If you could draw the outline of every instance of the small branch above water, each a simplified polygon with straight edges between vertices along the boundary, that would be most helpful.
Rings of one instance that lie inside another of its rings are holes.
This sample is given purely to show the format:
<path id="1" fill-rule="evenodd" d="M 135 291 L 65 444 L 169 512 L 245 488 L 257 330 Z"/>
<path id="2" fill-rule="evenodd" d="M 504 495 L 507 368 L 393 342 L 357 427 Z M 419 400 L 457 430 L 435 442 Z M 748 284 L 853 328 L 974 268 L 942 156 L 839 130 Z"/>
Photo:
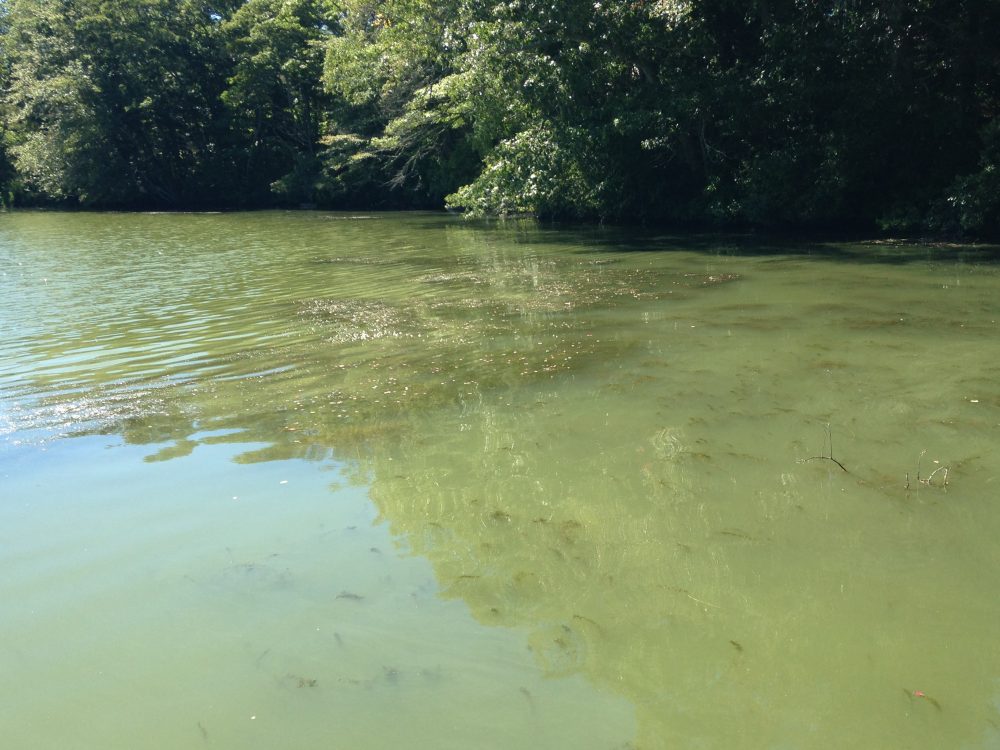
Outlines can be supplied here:
<path id="1" fill-rule="evenodd" d="M 829 423 L 826 426 L 827 443 L 829 448 L 828 451 L 828 455 L 813 456 L 801 460 L 798 462 L 802 463 L 814 460 L 827 460 L 831 461 L 841 468 L 845 472 L 850 473 L 840 461 L 833 457 L 833 447 L 832 432 Z"/>

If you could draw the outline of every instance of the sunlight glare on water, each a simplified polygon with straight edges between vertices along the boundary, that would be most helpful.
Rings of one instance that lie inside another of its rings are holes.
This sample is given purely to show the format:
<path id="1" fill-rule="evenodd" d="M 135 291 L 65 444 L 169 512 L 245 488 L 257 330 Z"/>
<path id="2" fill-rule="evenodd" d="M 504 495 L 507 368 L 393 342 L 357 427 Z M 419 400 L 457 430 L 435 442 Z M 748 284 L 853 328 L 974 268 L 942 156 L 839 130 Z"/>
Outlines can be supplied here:
<path id="1" fill-rule="evenodd" d="M 1000 747 L 1000 562 L 996 443 L 1000 427 L 999 280 L 996 249 L 746 241 L 597 229 L 548 229 L 526 222 L 481 226 L 434 214 L 97 215 L 24 212 L 0 215 L 0 659 L 9 693 L 0 705 L 0 724 L 11 747 L 596 748 Z"/>

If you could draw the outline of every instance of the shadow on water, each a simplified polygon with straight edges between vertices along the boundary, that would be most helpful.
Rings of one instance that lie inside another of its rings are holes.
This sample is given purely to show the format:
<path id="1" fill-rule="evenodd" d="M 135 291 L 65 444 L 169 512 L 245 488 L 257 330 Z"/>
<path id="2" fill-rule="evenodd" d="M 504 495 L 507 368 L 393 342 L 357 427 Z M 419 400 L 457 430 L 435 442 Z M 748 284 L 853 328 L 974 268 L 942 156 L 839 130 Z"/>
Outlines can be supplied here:
<path id="1" fill-rule="evenodd" d="M 753 233 L 697 232 L 673 232 L 641 227 L 612 227 L 600 225 L 547 225 L 531 219 L 466 221 L 469 231 L 487 231 L 510 237 L 513 242 L 528 245 L 542 243 L 571 248 L 573 253 L 654 253 L 689 252 L 738 258 L 773 257 L 814 258 L 824 261 L 868 264 L 903 265 L 908 263 L 955 262 L 991 265 L 1000 262 L 1000 245 L 995 244 L 927 239 L 871 239 L 867 237 L 831 237 L 824 235 L 761 235 Z M 455 225 L 453 220 L 442 219 L 438 222 L 428 222 L 423 229 L 436 230 Z"/>

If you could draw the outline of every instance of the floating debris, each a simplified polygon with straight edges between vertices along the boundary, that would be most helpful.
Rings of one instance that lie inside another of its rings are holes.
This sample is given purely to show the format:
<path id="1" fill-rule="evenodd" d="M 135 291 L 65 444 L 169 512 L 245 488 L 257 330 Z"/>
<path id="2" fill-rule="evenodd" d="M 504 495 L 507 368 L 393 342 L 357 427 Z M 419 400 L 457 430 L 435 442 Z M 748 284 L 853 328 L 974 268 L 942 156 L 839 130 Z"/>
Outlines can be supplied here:
<path id="1" fill-rule="evenodd" d="M 904 693 L 909 697 L 912 703 L 913 698 L 923 699 L 935 707 L 938 711 L 942 711 L 943 709 L 940 703 L 935 699 L 922 690 L 910 690 L 906 688 L 903 688 Z"/>

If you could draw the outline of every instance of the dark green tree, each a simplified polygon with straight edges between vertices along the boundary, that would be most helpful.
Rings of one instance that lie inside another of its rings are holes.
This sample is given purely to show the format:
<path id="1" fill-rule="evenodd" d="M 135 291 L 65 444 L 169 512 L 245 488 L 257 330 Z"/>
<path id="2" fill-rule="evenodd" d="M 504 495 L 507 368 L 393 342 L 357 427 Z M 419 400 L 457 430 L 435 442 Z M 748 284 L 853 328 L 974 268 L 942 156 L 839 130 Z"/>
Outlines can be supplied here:
<path id="1" fill-rule="evenodd" d="M 527 213 L 546 217 L 634 222 L 706 222 L 731 225 L 999 233 L 997 171 L 1000 167 L 1000 36 L 1000 4 L 993 0 L 631 0 L 627 2 L 514 0 L 497 4 L 473 0 L 225 0 L 210 5 L 187 0 L 0 0 L 0 109 L 0 187 L 12 185 L 28 199 L 73 201 L 95 206 L 176 206 L 301 204 L 462 208 L 472 214 Z"/>
<path id="2" fill-rule="evenodd" d="M 334 97 L 325 167 L 330 180 L 347 197 L 360 186 L 368 201 L 385 204 L 441 207 L 445 195 L 476 175 L 480 167 L 480 154 L 472 138 L 470 112 L 472 104 L 457 64 L 467 41 L 462 4 L 459 0 L 436 2 L 428 0 L 346 0 L 342 4 L 342 34 L 329 41 L 323 82 Z"/>
<path id="3" fill-rule="evenodd" d="M 15 166 L 28 188 L 45 197 L 101 206 L 195 205 L 210 201 L 228 183 L 216 179 L 227 172 L 218 128 L 222 77 L 218 69 L 225 61 L 217 41 L 217 16 L 200 4 L 186 0 L 11 0 L 5 47 L 10 61 L 10 83 L 5 96 L 15 141 L 10 150 Z"/>
<path id="4" fill-rule="evenodd" d="M 702 58 L 702 40 L 690 22 L 690 5 L 679 2 L 594 3 L 581 0 L 557 4 L 525 0 L 482 9 L 473 23 L 475 41 L 466 56 L 466 69 L 473 70 L 477 127 L 485 140 L 495 144 L 487 157 L 487 167 L 476 180 L 449 198 L 452 203 L 480 212 L 528 211 L 556 217 L 626 219 L 685 219 L 692 214 L 710 178 L 706 171 L 706 119 L 709 75 L 691 61 Z"/>
<path id="5" fill-rule="evenodd" d="M 322 85 L 323 64 L 327 43 L 339 28 L 340 11 L 336 3 L 329 0 L 247 0 L 222 26 L 232 63 L 232 73 L 222 96 L 229 110 L 235 139 L 244 146 L 238 158 L 241 183 L 258 192 L 252 199 L 259 203 L 273 196 L 284 202 L 311 203 L 324 198 L 320 154 L 331 102 Z"/>
<path id="6" fill-rule="evenodd" d="M 8 123 L 10 119 L 9 109 L 2 100 L 2 92 L 8 90 L 10 78 L 10 71 L 9 58 L 6 47 L 9 27 L 8 20 L 8 8 L 6 0 L 0 0 L 0 207 L 5 206 L 11 196 L 15 175 L 14 170 L 8 155 L 9 140 L 10 136 Z"/>

